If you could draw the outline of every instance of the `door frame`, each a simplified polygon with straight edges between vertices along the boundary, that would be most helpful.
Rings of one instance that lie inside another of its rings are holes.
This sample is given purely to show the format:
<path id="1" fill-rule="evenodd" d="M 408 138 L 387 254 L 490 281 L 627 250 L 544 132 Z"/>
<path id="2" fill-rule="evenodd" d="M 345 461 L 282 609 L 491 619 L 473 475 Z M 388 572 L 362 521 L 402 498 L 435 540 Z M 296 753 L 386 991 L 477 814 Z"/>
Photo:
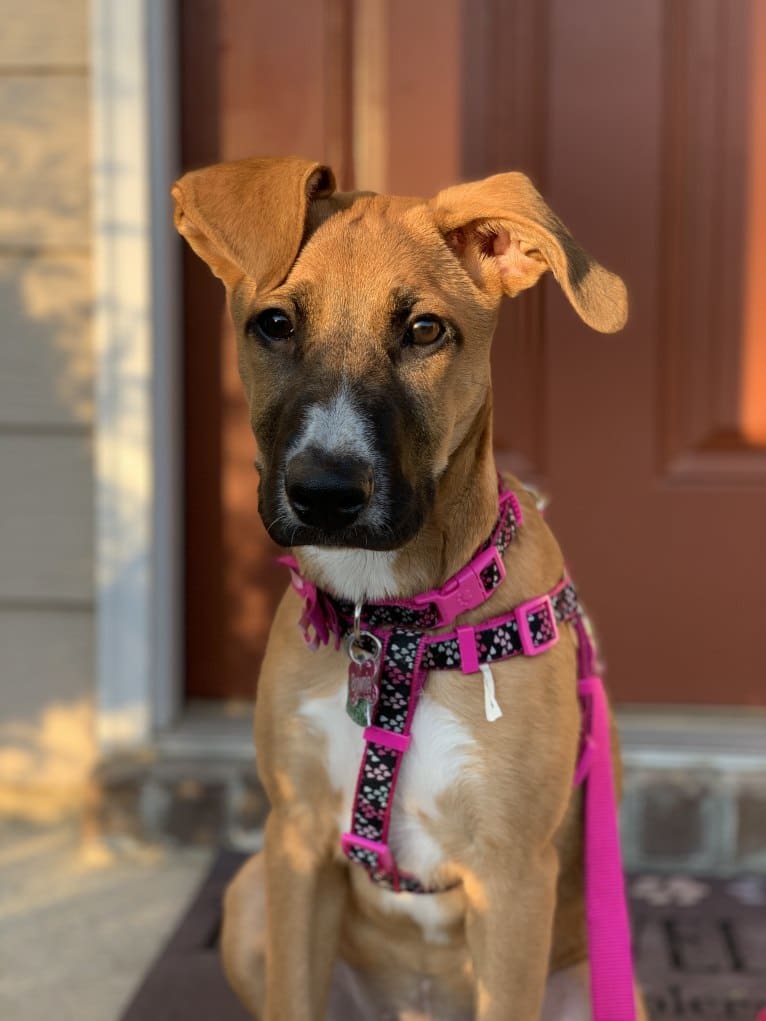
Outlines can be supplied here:
<path id="1" fill-rule="evenodd" d="M 177 21 L 175 0 L 90 0 L 92 165 L 94 297 L 93 308 L 96 390 L 96 413 L 94 433 L 96 648 L 96 735 L 101 752 L 144 746 L 175 720 L 182 706 L 181 619 L 181 437 L 179 423 L 180 245 L 173 231 L 169 187 L 179 166 Z"/>
<path id="2" fill-rule="evenodd" d="M 102 754 L 176 742 L 188 754 L 221 744 L 222 716 L 213 712 L 208 733 L 184 708 L 182 649 L 182 467 L 180 341 L 181 280 L 179 242 L 173 230 L 168 186 L 180 168 L 178 23 L 175 0 L 90 0 L 94 298 L 93 313 L 96 376 L 95 453 L 96 732 Z M 626 734 L 626 756 L 633 765 L 746 762 L 752 767 L 762 767 L 766 759 L 762 714 L 746 709 L 713 709 L 629 706 L 617 715 Z M 249 738 L 236 746 L 250 757 Z"/>

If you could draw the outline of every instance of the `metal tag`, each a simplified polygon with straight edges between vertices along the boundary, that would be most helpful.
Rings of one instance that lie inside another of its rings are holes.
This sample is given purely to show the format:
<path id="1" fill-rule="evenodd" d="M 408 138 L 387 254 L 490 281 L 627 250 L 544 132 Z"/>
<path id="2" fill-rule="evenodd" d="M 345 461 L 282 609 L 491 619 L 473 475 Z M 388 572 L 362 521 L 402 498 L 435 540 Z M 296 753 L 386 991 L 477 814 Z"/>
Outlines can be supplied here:
<path id="1" fill-rule="evenodd" d="M 347 638 L 347 652 L 350 660 L 348 670 L 348 689 L 346 710 L 351 719 L 362 727 L 371 725 L 374 712 L 380 692 L 379 683 L 381 664 L 381 642 L 374 634 L 356 629 Z"/>

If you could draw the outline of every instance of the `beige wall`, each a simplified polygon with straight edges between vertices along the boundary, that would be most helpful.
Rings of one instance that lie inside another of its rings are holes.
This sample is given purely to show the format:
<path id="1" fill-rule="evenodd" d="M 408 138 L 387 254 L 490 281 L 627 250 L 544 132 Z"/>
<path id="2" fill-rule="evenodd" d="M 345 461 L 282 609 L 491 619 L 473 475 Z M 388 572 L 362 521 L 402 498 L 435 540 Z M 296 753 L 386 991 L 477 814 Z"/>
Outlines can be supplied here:
<path id="1" fill-rule="evenodd" d="M 0 0 L 0 318 L 0 811 L 20 808 L 27 814 L 44 814 L 76 800 L 93 758 L 93 605 L 92 358 L 90 320 L 90 284 L 88 62 L 87 0 Z"/>

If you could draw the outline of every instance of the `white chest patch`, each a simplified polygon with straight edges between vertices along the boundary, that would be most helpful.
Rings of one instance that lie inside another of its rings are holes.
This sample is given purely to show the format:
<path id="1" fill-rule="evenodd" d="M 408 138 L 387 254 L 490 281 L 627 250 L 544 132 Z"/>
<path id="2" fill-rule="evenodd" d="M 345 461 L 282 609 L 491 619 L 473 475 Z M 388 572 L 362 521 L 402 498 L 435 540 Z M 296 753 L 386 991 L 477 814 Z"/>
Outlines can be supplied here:
<path id="1" fill-rule="evenodd" d="M 437 824 L 441 821 L 437 803 L 440 795 L 459 780 L 470 782 L 470 765 L 475 762 L 475 743 L 468 729 L 449 711 L 423 692 L 413 722 L 411 744 L 403 759 L 394 799 L 389 842 L 397 862 L 401 869 L 428 883 L 435 870 L 445 861 L 445 852 L 429 830 L 431 821 Z M 335 693 L 322 699 L 306 700 L 298 711 L 315 733 L 326 738 L 326 766 L 332 787 L 341 793 L 341 803 L 337 820 L 339 833 L 349 830 L 354 795 L 364 747 L 362 729 L 349 718 L 345 710 L 346 686 L 345 678 Z M 391 894 L 389 909 L 406 911 L 421 925 L 427 938 L 437 941 L 438 922 L 443 921 L 436 905 L 428 904 L 433 898 L 416 895 Z"/>
<path id="2" fill-rule="evenodd" d="M 302 551 L 309 567 L 318 568 L 326 582 L 326 586 L 343 598 L 353 602 L 379 600 L 393 597 L 397 593 L 398 585 L 394 572 L 397 551 L 377 551 L 358 549 L 335 549 L 327 547 L 308 546 Z"/>

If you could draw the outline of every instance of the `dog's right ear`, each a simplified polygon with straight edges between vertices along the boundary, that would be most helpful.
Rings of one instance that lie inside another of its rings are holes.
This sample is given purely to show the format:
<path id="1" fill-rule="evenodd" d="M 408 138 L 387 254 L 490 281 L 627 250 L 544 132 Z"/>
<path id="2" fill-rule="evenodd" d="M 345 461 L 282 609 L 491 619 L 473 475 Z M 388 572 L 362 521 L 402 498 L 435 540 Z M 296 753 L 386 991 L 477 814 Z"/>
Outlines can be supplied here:
<path id="1" fill-rule="evenodd" d="M 174 220 L 177 230 L 230 291 L 244 276 L 255 281 L 258 291 L 268 291 L 284 281 L 297 256 L 304 237 L 308 205 L 312 199 L 329 197 L 335 190 L 335 180 L 331 168 L 297 158 L 269 159 L 254 158 L 218 164 L 187 173 L 173 185 L 172 194 L 175 204 Z"/>

